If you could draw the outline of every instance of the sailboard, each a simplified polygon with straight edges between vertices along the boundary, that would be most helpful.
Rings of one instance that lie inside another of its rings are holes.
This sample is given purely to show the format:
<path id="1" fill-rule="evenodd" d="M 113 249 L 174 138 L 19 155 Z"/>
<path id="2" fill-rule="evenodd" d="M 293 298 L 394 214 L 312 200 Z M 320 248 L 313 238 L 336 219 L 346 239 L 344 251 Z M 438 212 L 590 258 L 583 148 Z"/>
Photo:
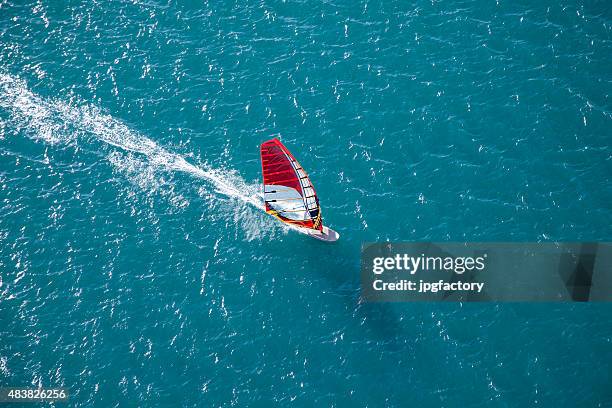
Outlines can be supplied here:
<path id="1" fill-rule="evenodd" d="M 279 220 L 302 233 L 317 239 L 330 242 L 338 240 L 340 234 L 323 224 L 322 215 L 318 197 L 308 176 L 302 167 L 288 149 L 278 140 L 274 138 L 261 144 L 260 148 L 263 180 L 265 211 Z"/>

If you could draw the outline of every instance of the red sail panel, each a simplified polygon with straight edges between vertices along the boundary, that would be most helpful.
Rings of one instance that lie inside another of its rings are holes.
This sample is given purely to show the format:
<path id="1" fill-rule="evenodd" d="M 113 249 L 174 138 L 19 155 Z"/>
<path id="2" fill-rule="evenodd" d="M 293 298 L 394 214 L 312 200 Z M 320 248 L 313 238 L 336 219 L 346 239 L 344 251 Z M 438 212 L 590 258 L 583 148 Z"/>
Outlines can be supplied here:
<path id="1" fill-rule="evenodd" d="M 315 191 L 307 175 L 295 158 L 283 144 L 277 139 L 272 139 L 261 144 L 261 156 L 264 187 L 264 199 L 267 212 L 288 223 L 307 228 L 322 230 L 322 222 L 318 199 Z"/>

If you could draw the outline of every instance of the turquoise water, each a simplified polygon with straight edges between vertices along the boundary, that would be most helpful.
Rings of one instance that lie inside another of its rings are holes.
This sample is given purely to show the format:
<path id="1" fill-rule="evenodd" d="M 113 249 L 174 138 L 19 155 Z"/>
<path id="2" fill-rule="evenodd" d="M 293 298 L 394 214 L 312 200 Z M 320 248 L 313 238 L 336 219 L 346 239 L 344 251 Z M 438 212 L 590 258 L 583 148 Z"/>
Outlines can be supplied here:
<path id="1" fill-rule="evenodd" d="M 359 301 L 359 252 L 362 242 L 385 240 L 526 241 L 611 240 L 612 9 L 606 1 L 530 2 L 490 1 L 406 2 L 172 1 L 112 2 L 3 0 L 0 5 L 0 385 L 69 387 L 72 406 L 534 406 L 611 406 L 612 314 L 607 305 L 456 304 L 364 304 Z M 278 134 L 306 168 L 319 194 L 325 222 L 342 234 L 339 243 L 329 246 L 285 229 L 259 209 L 259 143 Z"/>

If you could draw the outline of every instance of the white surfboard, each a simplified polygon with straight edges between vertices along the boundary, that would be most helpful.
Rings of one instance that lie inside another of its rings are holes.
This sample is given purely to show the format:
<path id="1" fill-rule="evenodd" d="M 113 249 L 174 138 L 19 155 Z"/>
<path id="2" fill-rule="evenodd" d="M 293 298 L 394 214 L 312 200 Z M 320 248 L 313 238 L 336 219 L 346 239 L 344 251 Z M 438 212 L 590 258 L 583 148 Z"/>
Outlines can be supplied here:
<path id="1" fill-rule="evenodd" d="M 324 225 L 322 231 L 311 230 L 307 230 L 306 234 L 316 239 L 327 242 L 333 242 L 338 240 L 340 236 L 337 232 Z"/>

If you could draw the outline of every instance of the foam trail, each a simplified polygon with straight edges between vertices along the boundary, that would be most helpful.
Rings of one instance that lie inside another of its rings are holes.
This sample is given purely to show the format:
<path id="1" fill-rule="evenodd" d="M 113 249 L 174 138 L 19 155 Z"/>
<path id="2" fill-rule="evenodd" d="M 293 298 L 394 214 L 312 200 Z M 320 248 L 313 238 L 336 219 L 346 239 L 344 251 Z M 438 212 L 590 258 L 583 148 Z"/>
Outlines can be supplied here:
<path id="1" fill-rule="evenodd" d="M 264 210 L 263 202 L 256 186 L 250 185 L 236 175 L 232 177 L 230 173 L 191 164 L 183 156 L 168 151 L 150 139 L 132 130 L 120 121 L 90 105 L 69 104 L 57 99 L 46 99 L 29 90 L 25 81 L 10 75 L 0 73 L 0 108 L 10 113 L 10 121 L 19 128 L 23 128 L 35 137 L 50 143 L 73 143 L 79 138 L 92 137 L 124 151 L 142 154 L 153 165 L 170 170 L 183 172 L 207 181 L 220 193 L 228 197 L 239 200 L 258 209 Z"/>

